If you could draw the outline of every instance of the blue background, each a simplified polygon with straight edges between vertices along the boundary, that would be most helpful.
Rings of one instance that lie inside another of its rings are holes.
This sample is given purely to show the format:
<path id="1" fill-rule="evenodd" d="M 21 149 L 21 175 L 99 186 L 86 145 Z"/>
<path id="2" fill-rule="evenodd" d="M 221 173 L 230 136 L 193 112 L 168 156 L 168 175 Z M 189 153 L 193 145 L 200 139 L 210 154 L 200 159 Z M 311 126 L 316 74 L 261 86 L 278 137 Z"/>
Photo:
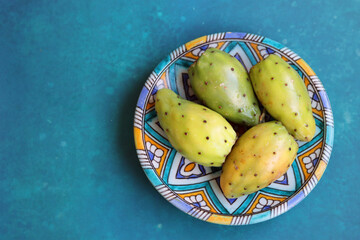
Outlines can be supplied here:
<path id="1" fill-rule="evenodd" d="M 210 239 L 287 239 L 290 234 L 292 239 L 360 239 L 359 176 L 359 110 L 360 10 L 360 0 L 304 1 L 162 1 L 80 0 L 46 1 L 41 0 L 7 1 L 2 0 L 0 4 L 0 226 L 0 239 L 191 239 L 205 238 Z M 140 167 L 134 148 L 132 128 L 134 111 L 139 92 L 151 71 L 169 53 L 180 45 L 200 36 L 223 31 L 239 31 L 260 34 L 280 42 L 292 49 L 307 61 L 321 79 L 327 91 L 333 108 L 335 121 L 335 140 L 333 152 L 328 168 L 318 185 L 306 199 L 293 209 L 281 216 L 266 222 L 249 226 L 233 227 L 217 225 L 200 221 L 185 214 L 171 205 L 153 188 Z"/>

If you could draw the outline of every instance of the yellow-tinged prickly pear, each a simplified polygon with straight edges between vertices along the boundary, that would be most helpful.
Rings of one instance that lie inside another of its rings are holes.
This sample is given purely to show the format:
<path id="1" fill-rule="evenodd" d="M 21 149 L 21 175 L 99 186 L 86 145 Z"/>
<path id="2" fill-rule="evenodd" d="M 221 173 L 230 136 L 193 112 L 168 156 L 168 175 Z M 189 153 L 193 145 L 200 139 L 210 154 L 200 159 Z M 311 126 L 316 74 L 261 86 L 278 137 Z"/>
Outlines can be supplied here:
<path id="1" fill-rule="evenodd" d="M 258 102 L 253 91 L 249 77 L 247 72 L 239 61 L 234 57 L 227 53 L 215 48 L 208 48 L 202 55 L 189 69 L 190 82 L 196 96 L 201 100 L 210 108 L 219 113 L 227 119 L 235 123 L 244 124 L 249 126 L 253 126 L 259 123 L 260 110 L 258 104 Z"/>
<path id="2" fill-rule="evenodd" d="M 236 134 L 231 125 L 219 114 L 203 106 L 189 101 L 182 98 L 169 89 L 160 89 L 157 93 L 155 107 L 159 121 L 167 136 L 169 141 L 176 150 L 189 160 L 205 166 L 221 166 L 236 140 Z"/>
<path id="3" fill-rule="evenodd" d="M 250 76 L 253 87 L 258 98 L 261 103 L 266 109 L 272 117 L 282 122 L 289 132 L 297 139 L 303 141 L 311 141 L 315 133 L 315 121 L 312 112 L 311 101 L 304 83 L 297 72 L 285 61 L 276 55 L 272 54 L 272 55 L 253 66 L 250 72 Z"/>
<path id="4" fill-rule="evenodd" d="M 284 126 L 278 121 L 263 123 L 251 128 L 238 139 L 223 165 L 223 171 L 220 177 L 220 185 L 226 197 L 231 198 L 238 197 L 255 192 L 267 186 L 284 174 L 291 165 L 295 158 L 298 150 L 298 146 L 294 138 L 289 134 Z"/>

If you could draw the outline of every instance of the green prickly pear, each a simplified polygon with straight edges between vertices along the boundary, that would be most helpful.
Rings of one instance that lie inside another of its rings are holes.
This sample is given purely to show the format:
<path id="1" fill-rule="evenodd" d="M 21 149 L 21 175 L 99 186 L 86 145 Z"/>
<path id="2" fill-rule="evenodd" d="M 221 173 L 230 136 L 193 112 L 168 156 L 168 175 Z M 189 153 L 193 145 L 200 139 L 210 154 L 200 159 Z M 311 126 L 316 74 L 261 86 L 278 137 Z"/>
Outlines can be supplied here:
<path id="1" fill-rule="evenodd" d="M 235 123 L 243 124 L 251 126 L 258 124 L 260 113 L 259 106 L 251 85 L 248 74 L 240 62 L 229 54 L 215 48 L 208 48 L 202 55 L 189 69 L 190 82 L 196 96 L 201 100 L 210 108 L 219 113 L 227 119 Z"/>
<path id="2" fill-rule="evenodd" d="M 169 89 L 160 89 L 157 93 L 155 107 L 159 121 L 173 147 L 185 157 L 191 161 L 198 163 L 205 166 L 221 166 L 236 140 L 236 134 L 231 125 L 219 114 L 210 109 L 182 98 Z"/>
<path id="3" fill-rule="evenodd" d="M 250 78 L 256 94 L 259 100 L 272 117 L 282 122 L 289 132 L 297 139 L 303 141 L 310 141 L 314 136 L 316 127 L 314 118 L 312 114 L 311 101 L 304 83 L 296 71 L 286 62 L 281 58 L 273 54 L 264 60 L 253 66 L 250 72 Z"/>
<path id="4" fill-rule="evenodd" d="M 220 185 L 226 197 L 231 198 L 237 197 L 255 192 L 267 186 L 284 174 L 289 168 L 296 156 L 298 148 L 297 144 L 293 137 L 289 135 L 285 127 L 279 121 L 273 121 L 271 122 L 263 123 L 251 128 L 240 137 L 235 144 L 231 152 L 228 156 L 223 166 L 223 171 L 220 177 Z"/>

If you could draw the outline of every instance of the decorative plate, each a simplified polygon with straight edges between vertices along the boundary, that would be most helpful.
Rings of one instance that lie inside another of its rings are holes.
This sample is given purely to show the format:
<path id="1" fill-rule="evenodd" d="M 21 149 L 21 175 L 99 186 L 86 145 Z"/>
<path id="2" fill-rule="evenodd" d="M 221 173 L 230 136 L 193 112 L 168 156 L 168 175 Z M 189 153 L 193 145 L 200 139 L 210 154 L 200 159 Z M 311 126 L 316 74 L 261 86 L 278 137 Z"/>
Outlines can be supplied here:
<path id="1" fill-rule="evenodd" d="M 147 80 L 140 94 L 135 112 L 134 127 L 135 143 L 139 160 L 146 175 L 157 190 L 162 196 L 179 209 L 192 216 L 202 220 L 225 225 L 243 225 L 261 222 L 275 217 L 289 210 L 305 198 L 315 186 L 323 174 L 329 160 L 333 145 L 334 127 L 332 112 L 329 100 L 321 82 L 306 62 L 295 53 L 283 45 L 268 38 L 247 33 L 225 32 L 201 37 L 185 44 L 173 51 L 156 67 Z M 312 109 L 316 122 L 316 135 L 310 143 L 298 141 L 299 147 L 297 156 L 288 172 L 267 187 L 249 195 L 234 199 L 229 199 L 224 196 L 219 185 L 220 168 L 205 167 L 189 161 L 176 151 L 169 142 L 158 121 L 154 106 L 154 96 L 159 88 L 169 88 L 184 98 L 192 101 L 197 100 L 189 84 L 188 68 L 208 48 L 218 48 L 236 57 L 243 65 L 249 71 L 252 66 L 270 54 L 277 54 L 285 60 L 297 71 L 304 81 L 312 102 Z"/>

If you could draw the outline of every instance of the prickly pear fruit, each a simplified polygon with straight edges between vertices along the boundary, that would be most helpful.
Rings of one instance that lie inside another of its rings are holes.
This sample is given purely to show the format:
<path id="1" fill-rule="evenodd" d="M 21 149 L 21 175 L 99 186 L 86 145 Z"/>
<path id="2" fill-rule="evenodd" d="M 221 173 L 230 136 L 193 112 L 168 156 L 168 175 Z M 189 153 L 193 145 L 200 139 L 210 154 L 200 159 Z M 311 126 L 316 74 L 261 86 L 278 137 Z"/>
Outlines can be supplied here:
<path id="1" fill-rule="evenodd" d="M 219 114 L 210 109 L 195 103 L 186 100 L 182 98 L 169 89 L 160 89 L 157 93 L 155 107 L 159 121 L 167 136 L 169 141 L 176 150 L 189 160 L 205 166 L 221 166 L 236 140 L 236 133 L 228 122 Z"/>
<path id="2" fill-rule="evenodd" d="M 229 54 L 214 48 L 208 48 L 202 55 L 189 69 L 190 82 L 196 96 L 201 100 L 210 108 L 219 113 L 227 119 L 235 123 L 243 124 L 251 126 L 258 124 L 260 113 L 259 106 L 251 85 L 248 74 L 240 62 Z"/>
<path id="3" fill-rule="evenodd" d="M 255 65 L 254 65 L 250 71 L 250 78 L 256 94 L 259 100 L 272 117 L 282 122 L 289 132 L 297 139 L 303 141 L 310 141 L 313 137 L 315 133 L 315 121 L 312 112 L 311 101 L 304 83 L 296 71 L 286 62 L 281 58 L 276 55 L 270 55 L 269 57 Z"/>
<path id="4" fill-rule="evenodd" d="M 291 165 L 297 154 L 298 146 L 293 137 L 289 135 L 285 127 L 279 121 L 273 121 L 271 122 L 263 123 L 251 128 L 238 139 L 223 165 L 223 171 L 220 177 L 220 185 L 226 197 L 231 198 L 237 197 L 255 192 L 267 186 L 284 174 Z"/>

